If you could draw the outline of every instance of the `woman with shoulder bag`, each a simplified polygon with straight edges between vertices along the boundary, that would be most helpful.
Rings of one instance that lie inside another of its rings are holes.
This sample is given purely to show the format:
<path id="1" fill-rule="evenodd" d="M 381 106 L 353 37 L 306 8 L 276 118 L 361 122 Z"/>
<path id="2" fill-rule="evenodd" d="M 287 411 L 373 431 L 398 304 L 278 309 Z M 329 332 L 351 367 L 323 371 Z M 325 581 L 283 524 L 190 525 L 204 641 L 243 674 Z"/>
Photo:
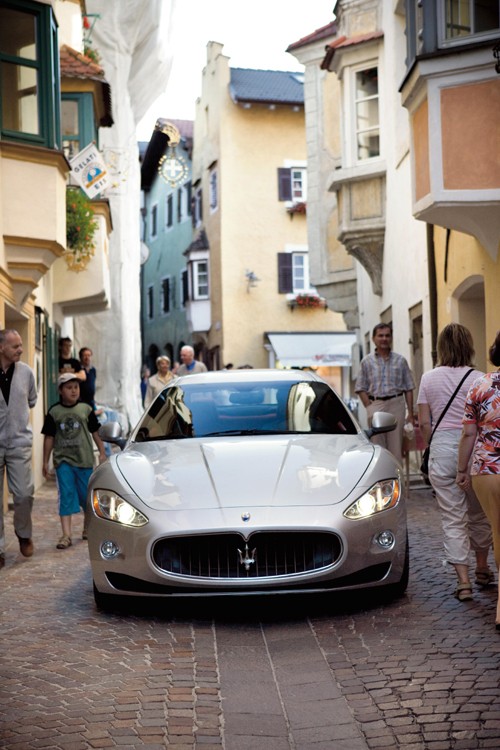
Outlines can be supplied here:
<path id="1" fill-rule="evenodd" d="M 486 586 L 494 582 L 494 575 L 488 567 L 488 555 L 492 542 L 491 527 L 472 488 L 459 487 L 455 482 L 458 465 L 458 448 L 462 432 L 462 421 L 467 393 L 473 382 L 483 374 L 472 366 L 474 354 L 473 342 L 469 330 L 460 324 L 453 323 L 446 326 L 439 335 L 437 345 L 438 362 L 436 367 L 422 376 L 417 402 L 420 428 L 424 439 L 429 445 L 429 479 L 434 490 L 440 511 L 444 541 L 445 561 L 454 566 L 458 581 L 454 595 L 461 601 L 473 599 L 472 586 L 469 576 L 469 556 L 472 548 L 476 558 L 475 581 L 479 586 Z"/>
<path id="2" fill-rule="evenodd" d="M 462 490 L 466 490 L 471 484 L 491 524 L 493 532 L 493 544 L 496 566 L 500 572 L 500 371 L 493 371 L 475 381 L 467 396 L 463 420 L 463 432 L 459 447 L 456 482 Z M 489 359 L 495 367 L 500 368 L 500 332 L 498 332 L 494 342 L 489 351 Z M 495 624 L 496 630 L 500 632 L 500 590 L 499 588 Z M 472 466 L 468 465 L 472 455 Z"/>

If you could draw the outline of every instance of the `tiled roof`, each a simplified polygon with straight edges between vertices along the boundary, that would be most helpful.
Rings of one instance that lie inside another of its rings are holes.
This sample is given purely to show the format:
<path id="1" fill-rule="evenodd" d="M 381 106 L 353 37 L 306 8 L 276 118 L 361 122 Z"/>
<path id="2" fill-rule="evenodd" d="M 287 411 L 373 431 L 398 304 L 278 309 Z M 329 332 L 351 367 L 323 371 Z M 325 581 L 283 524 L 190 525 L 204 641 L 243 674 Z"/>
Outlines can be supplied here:
<path id="1" fill-rule="evenodd" d="M 314 31 L 308 35 L 289 45 L 286 51 L 289 52 L 312 43 L 335 36 L 337 32 L 337 25 L 335 21 L 333 21 L 328 24 Z"/>
<path id="2" fill-rule="evenodd" d="M 236 102 L 303 105 L 304 101 L 303 80 L 303 73 L 293 72 L 230 68 L 230 81 L 229 88 L 232 99 Z"/>
<path id="3" fill-rule="evenodd" d="M 66 45 L 62 45 L 60 49 L 60 58 L 61 76 L 65 77 L 80 78 L 104 81 L 104 72 L 102 68 L 88 57 Z"/>
<path id="4" fill-rule="evenodd" d="M 347 38 L 346 36 L 340 36 L 329 44 L 326 48 L 326 54 L 321 64 L 321 69 L 328 69 L 336 51 L 342 49 L 383 37 L 384 35 L 382 31 L 375 31 L 372 32 Z"/>

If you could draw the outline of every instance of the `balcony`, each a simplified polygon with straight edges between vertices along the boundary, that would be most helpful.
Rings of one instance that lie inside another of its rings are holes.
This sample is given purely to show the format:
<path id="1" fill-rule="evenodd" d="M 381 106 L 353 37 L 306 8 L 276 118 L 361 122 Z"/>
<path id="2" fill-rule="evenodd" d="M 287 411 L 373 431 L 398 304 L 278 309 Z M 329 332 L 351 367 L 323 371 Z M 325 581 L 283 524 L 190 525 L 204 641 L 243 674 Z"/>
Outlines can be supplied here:
<path id="1" fill-rule="evenodd" d="M 0 142 L 0 170 L 2 181 L 1 204 L 5 261 L 15 303 L 20 311 L 41 279 L 64 253 L 66 240 L 66 224 L 65 209 L 66 182 L 69 166 L 62 153 L 41 147 L 5 142 Z"/>
<path id="2" fill-rule="evenodd" d="M 500 122 L 498 115 L 500 104 L 500 80 L 496 71 L 491 45 L 449 49 L 447 54 L 418 60 L 402 86 L 402 103 L 409 110 L 413 145 L 413 214 L 418 219 L 474 236 L 489 253 L 494 261 L 497 257 L 500 234 L 500 164 L 495 144 L 500 142 Z"/>

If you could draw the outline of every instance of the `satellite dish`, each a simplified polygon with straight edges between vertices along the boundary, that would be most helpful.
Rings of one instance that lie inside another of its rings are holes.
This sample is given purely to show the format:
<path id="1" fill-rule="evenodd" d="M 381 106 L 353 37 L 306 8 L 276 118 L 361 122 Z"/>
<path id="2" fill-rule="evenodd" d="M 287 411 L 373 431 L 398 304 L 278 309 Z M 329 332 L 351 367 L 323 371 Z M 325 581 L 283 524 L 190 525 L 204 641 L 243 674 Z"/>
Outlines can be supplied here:
<path id="1" fill-rule="evenodd" d="M 142 265 L 148 260 L 150 253 L 150 251 L 147 245 L 143 242 L 141 242 L 140 245 L 140 264 Z"/>

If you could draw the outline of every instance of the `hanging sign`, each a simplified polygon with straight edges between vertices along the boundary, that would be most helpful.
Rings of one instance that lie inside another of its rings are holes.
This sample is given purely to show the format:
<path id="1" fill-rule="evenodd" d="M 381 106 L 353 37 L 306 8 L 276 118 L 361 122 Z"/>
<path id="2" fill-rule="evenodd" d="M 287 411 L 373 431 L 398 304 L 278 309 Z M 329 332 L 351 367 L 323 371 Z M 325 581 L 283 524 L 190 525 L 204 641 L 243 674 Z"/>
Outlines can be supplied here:
<path id="1" fill-rule="evenodd" d="M 108 187 L 110 179 L 105 162 L 95 143 L 91 143 L 70 160 L 70 164 L 73 176 L 89 198 L 94 198 Z"/>

